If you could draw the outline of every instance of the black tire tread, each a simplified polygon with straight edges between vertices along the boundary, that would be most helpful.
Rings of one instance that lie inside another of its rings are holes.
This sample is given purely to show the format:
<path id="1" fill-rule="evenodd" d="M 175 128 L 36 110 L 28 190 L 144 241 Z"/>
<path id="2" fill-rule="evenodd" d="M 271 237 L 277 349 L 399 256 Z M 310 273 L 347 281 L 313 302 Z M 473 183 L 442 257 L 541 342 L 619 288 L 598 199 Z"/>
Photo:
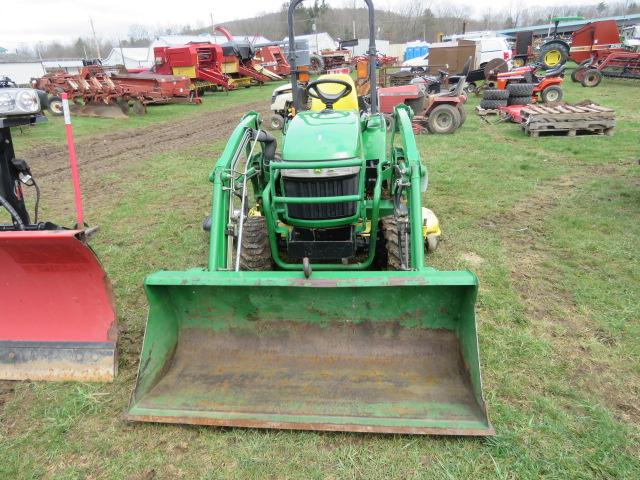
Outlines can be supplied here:
<path id="1" fill-rule="evenodd" d="M 407 267 L 403 267 L 400 252 L 398 228 L 398 218 L 391 216 L 381 217 L 380 223 L 380 227 L 382 231 L 384 239 L 387 258 L 386 266 L 388 270 L 410 270 L 409 266 L 411 257 L 410 248 L 410 237 L 407 231 L 405 233 L 408 237 L 406 242 L 409 250 L 407 253 Z"/>
<path id="2" fill-rule="evenodd" d="M 532 96 L 535 85 L 530 83 L 514 83 L 507 85 L 507 91 L 509 92 L 509 96 L 521 97 L 528 96 Z"/>
<path id="3" fill-rule="evenodd" d="M 265 217 L 259 216 L 249 216 L 245 218 L 243 225 L 242 242 L 240 253 L 240 269 L 244 271 L 266 271 L 273 270 L 273 262 L 269 242 L 266 221 Z"/>
<path id="4" fill-rule="evenodd" d="M 509 91 L 505 90 L 495 89 L 488 89 L 483 92 L 483 99 L 488 100 L 506 100 L 509 96 Z"/>
<path id="5" fill-rule="evenodd" d="M 480 103 L 480 108 L 488 110 L 492 110 L 502 106 L 507 106 L 508 100 L 504 99 L 506 100 L 482 100 Z"/>
<path id="6" fill-rule="evenodd" d="M 532 97 L 530 96 L 513 96 L 509 98 L 508 105 L 528 105 L 532 103 Z"/>

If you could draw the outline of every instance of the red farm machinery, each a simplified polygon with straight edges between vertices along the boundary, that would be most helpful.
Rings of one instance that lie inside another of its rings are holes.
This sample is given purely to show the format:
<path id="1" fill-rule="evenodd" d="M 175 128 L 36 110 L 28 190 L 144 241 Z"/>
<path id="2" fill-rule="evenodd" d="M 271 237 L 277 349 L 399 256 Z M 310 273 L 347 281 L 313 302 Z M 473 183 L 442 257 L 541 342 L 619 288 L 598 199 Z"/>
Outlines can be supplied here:
<path id="1" fill-rule="evenodd" d="M 154 48 L 155 72 L 163 74 L 181 75 L 190 79 L 190 88 L 201 95 L 207 90 L 222 90 L 227 91 L 237 88 L 238 84 L 237 79 L 233 79 L 230 75 L 234 73 L 234 65 L 228 66 L 221 45 L 206 42 L 192 43 L 179 46 L 163 46 Z"/>
<path id="2" fill-rule="evenodd" d="M 260 45 L 256 45 L 256 53 L 253 62 L 256 68 L 262 68 L 281 77 L 289 77 L 291 70 L 290 66 L 282 49 L 279 45 L 274 43 L 275 44 Z"/>
<path id="3" fill-rule="evenodd" d="M 117 118 L 126 117 L 132 110 L 135 115 L 145 115 L 147 104 L 161 104 L 183 102 L 199 103 L 199 99 L 190 94 L 188 78 L 180 76 L 152 74 L 153 73 L 131 74 L 106 69 L 98 65 L 89 65 L 81 68 L 77 74 L 68 73 L 62 70 L 51 72 L 40 78 L 32 79 L 32 86 L 49 94 L 49 111 L 55 115 L 62 115 L 62 105 L 61 94 L 65 92 L 73 103 L 73 112 L 78 115 Z"/>
<path id="4" fill-rule="evenodd" d="M 215 30 L 221 33 L 227 38 L 227 42 L 221 45 L 225 56 L 225 62 L 233 62 L 235 57 L 237 64 L 237 72 L 233 72 L 238 78 L 249 78 L 251 84 L 262 84 L 272 80 L 281 80 L 280 75 L 265 68 L 259 62 L 255 60 L 256 53 L 256 49 L 250 42 L 238 40 L 225 28 L 221 26 L 216 26 Z M 279 55 L 284 59 L 281 50 Z"/>

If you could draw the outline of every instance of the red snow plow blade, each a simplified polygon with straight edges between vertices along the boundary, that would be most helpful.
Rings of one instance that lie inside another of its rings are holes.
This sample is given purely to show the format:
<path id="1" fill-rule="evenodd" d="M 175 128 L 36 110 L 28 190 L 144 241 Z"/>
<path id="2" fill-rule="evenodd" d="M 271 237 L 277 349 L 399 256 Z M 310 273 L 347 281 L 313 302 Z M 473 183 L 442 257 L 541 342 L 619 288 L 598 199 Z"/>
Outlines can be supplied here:
<path id="1" fill-rule="evenodd" d="M 0 379 L 13 380 L 51 380 L 112 381 L 117 368 L 116 353 L 117 325 L 113 297 L 107 277 L 96 256 L 83 240 L 84 230 L 53 230 L 49 231 L 20 231 L 0 232 Z"/>

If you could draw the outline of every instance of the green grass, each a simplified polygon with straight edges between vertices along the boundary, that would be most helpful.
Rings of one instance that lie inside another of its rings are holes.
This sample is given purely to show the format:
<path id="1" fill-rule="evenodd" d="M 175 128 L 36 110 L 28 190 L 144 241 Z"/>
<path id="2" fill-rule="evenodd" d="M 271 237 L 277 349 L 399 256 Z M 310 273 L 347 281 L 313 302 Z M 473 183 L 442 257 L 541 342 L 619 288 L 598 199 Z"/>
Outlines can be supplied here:
<path id="1" fill-rule="evenodd" d="M 438 251 L 427 260 L 441 269 L 473 268 L 482 282 L 477 309 L 485 393 L 497 437 L 486 439 L 422 437 L 270 431 L 134 424 L 121 420 L 134 382 L 146 311 L 142 282 L 145 275 L 160 268 L 181 269 L 205 264 L 207 246 L 199 224 L 209 210 L 210 186 L 205 177 L 225 144 L 196 145 L 188 151 L 168 152 L 140 163 L 115 165 L 107 177 L 83 179 L 88 203 L 87 217 L 102 228 L 93 243 L 115 285 L 120 325 L 120 374 L 110 385 L 19 383 L 0 417 L 0 478 L 145 478 L 154 470 L 159 478 L 435 478 L 611 478 L 632 479 L 640 477 L 640 260 L 636 251 L 640 230 L 640 103 L 634 83 L 606 81 L 598 88 L 586 90 L 566 79 L 566 100 L 573 102 L 588 98 L 616 109 L 618 122 L 614 137 L 528 138 L 513 124 L 485 125 L 472 113 L 462 130 L 451 136 L 419 136 L 418 143 L 431 176 L 426 201 L 440 217 L 444 236 Z M 109 128 L 130 128 L 189 115 L 197 106 L 156 107 L 158 117 L 109 123 Z M 63 129 L 57 121 L 29 132 L 29 139 L 17 136 L 15 142 L 58 141 Z M 61 206 L 72 199 L 70 190 L 60 190 L 60 198 L 45 198 L 44 209 L 53 219 L 69 215 Z M 270 96 L 267 88 L 234 92 L 227 98 L 247 102 Z M 85 118 L 76 128 L 85 136 L 103 131 L 105 121 Z M 472 97 L 468 107 L 470 114 L 478 101 Z M 202 108 L 215 108 L 208 100 Z"/>

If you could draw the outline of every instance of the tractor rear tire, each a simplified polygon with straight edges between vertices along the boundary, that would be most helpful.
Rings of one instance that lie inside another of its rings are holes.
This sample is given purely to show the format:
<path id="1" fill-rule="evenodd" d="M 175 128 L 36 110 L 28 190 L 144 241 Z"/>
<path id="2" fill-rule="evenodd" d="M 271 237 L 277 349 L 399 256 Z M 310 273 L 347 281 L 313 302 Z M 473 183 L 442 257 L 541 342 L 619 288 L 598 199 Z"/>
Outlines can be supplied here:
<path id="1" fill-rule="evenodd" d="M 242 242 L 240 253 L 240 269 L 244 271 L 264 271 L 273 270 L 273 259 L 271 253 L 265 216 L 249 216 L 245 218 L 243 225 Z"/>
<path id="2" fill-rule="evenodd" d="M 540 95 L 543 103 L 556 103 L 561 101 L 563 97 L 563 91 L 560 86 L 555 85 L 551 85 L 543 90 Z"/>
<path id="3" fill-rule="evenodd" d="M 410 242 L 411 238 L 407 229 L 399 229 L 400 219 L 408 225 L 408 219 L 406 215 L 397 219 L 394 215 L 380 218 L 380 227 L 385 248 L 386 258 L 386 268 L 389 270 L 409 270 L 411 262 L 411 247 Z"/>
<path id="4" fill-rule="evenodd" d="M 564 64 L 568 60 L 569 53 L 563 44 L 558 42 L 551 42 L 544 45 L 540 48 L 539 62 L 542 63 L 545 69 L 551 69 Z"/>
<path id="5" fill-rule="evenodd" d="M 482 109 L 489 110 L 493 110 L 497 109 L 502 106 L 507 106 L 508 101 L 506 100 L 482 100 L 480 103 L 480 108 Z"/>
<path id="6" fill-rule="evenodd" d="M 435 134 L 450 134 L 456 131 L 459 127 L 461 123 L 460 113 L 456 107 L 448 104 L 444 104 L 436 107 L 429 113 L 427 121 L 427 127 L 430 133 Z"/>
<path id="7" fill-rule="evenodd" d="M 509 91 L 505 90 L 495 89 L 488 89 L 483 92 L 483 100 L 504 100 L 508 99 L 509 95 Z"/>
<path id="8" fill-rule="evenodd" d="M 532 97 L 530 96 L 513 96 L 509 98 L 508 105 L 528 105 L 532 103 Z"/>
<path id="9" fill-rule="evenodd" d="M 585 70 L 584 76 L 581 81 L 582 86 L 591 88 L 597 86 L 601 83 L 602 79 L 602 74 L 599 70 L 592 68 Z"/>
<path id="10" fill-rule="evenodd" d="M 57 96 L 53 96 L 49 98 L 49 100 L 48 109 L 51 114 L 55 116 L 61 116 L 64 114 L 63 109 L 63 104 L 61 98 Z"/>
<path id="11" fill-rule="evenodd" d="M 533 95 L 533 91 L 536 85 L 529 83 L 512 83 L 506 86 L 510 96 L 521 97 L 527 96 L 531 97 Z"/>

